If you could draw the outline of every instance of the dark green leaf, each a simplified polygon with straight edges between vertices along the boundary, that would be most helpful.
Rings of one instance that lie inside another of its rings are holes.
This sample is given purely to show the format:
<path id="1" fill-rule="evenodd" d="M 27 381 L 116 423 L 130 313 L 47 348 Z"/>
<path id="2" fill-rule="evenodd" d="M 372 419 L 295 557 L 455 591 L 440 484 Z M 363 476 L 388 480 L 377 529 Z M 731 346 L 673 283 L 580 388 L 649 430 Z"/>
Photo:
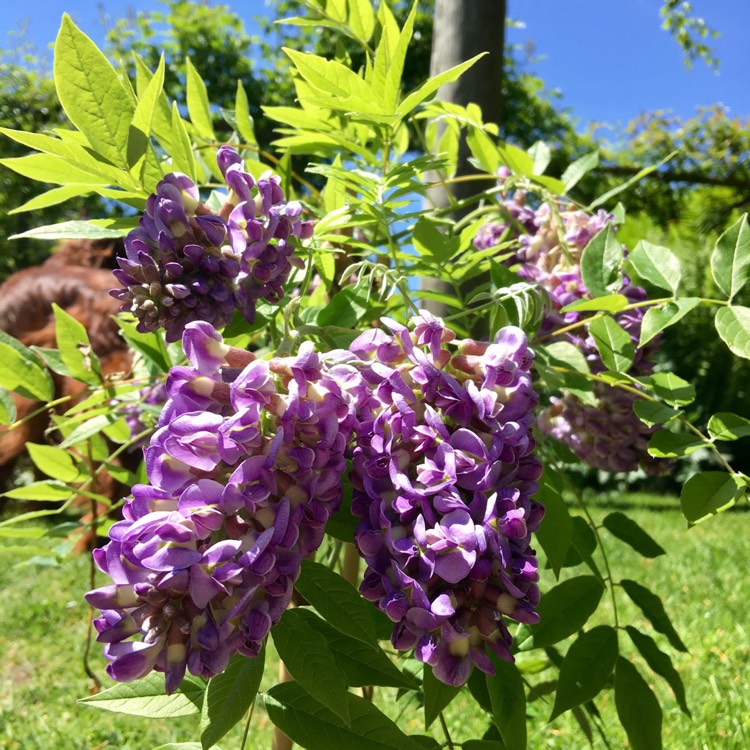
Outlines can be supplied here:
<path id="1" fill-rule="evenodd" d="M 643 347 L 663 330 L 679 321 L 688 313 L 700 304 L 700 298 L 691 297 L 677 300 L 658 307 L 652 307 L 646 310 L 642 322 L 639 341 L 639 347 Z"/>
<path id="2" fill-rule="evenodd" d="M 746 213 L 717 240 L 711 259 L 711 268 L 714 279 L 717 285 L 731 300 L 743 287 L 750 277 L 750 229 Z"/>
<path id="3" fill-rule="evenodd" d="M 162 331 L 143 333 L 137 331 L 135 324 L 117 317 L 115 321 L 126 341 L 160 372 L 168 372 L 172 364 L 164 342 Z"/>
<path id="4" fill-rule="evenodd" d="M 586 246 L 581 257 L 581 270 L 582 280 L 592 296 L 602 297 L 608 294 L 607 286 L 616 279 L 617 271 L 624 255 L 622 247 L 610 225 L 607 225 L 605 229 L 598 233 Z"/>
<path id="5" fill-rule="evenodd" d="M 710 435 L 714 440 L 731 441 L 750 436 L 750 420 L 735 414 L 724 412 L 713 414 L 709 421 L 708 430 Z"/>
<path id="6" fill-rule="evenodd" d="M 355 588 L 341 577 L 320 563 L 307 560 L 302 562 L 300 576 L 295 585 L 297 589 L 328 623 L 341 632 L 370 645 L 376 645 L 377 641 L 370 612 L 372 605 L 363 599 Z"/>
<path id="7" fill-rule="evenodd" d="M 114 164 L 127 167 L 126 153 L 129 128 L 136 108 L 132 97 L 105 56 L 87 36 L 77 28 L 69 16 L 64 14 L 55 45 L 54 64 L 54 78 L 59 99 L 70 121 L 83 133 L 94 148 L 104 157 Z"/>
<path id="8" fill-rule="evenodd" d="M 504 661 L 491 654 L 491 658 L 496 671 L 495 676 L 486 676 L 486 682 L 491 701 L 493 718 L 494 722 L 500 733 L 503 743 L 507 750 L 525 750 L 527 743 L 526 714 L 526 698 L 524 684 L 520 673 L 514 664 Z"/>
<path id="9" fill-rule="evenodd" d="M 234 656 L 226 670 L 210 680 L 206 689 L 201 714 L 201 742 L 204 750 L 211 748 L 236 724 L 240 721 L 255 699 L 263 674 L 265 659 L 265 645 L 256 658 L 249 658 L 239 655 Z"/>
<path id="10" fill-rule="evenodd" d="M 366 301 L 366 294 L 352 286 L 348 286 L 333 296 L 330 303 L 318 316 L 317 324 L 321 326 L 333 325 L 346 328 L 354 328 L 368 309 L 368 305 Z"/>
<path id="11" fill-rule="evenodd" d="M 595 342 L 603 363 L 608 370 L 616 372 L 626 372 L 632 365 L 635 352 L 634 346 L 630 336 L 613 318 L 607 316 L 593 320 L 589 325 L 588 329 Z"/>
<path id="12" fill-rule="evenodd" d="M 265 698 L 265 706 L 270 720 L 296 743 L 308 750 L 331 750 L 335 748 L 355 748 L 359 750 L 418 750 L 421 746 L 405 734 L 370 702 L 350 693 L 346 693 L 347 711 L 352 723 L 348 727 L 339 716 L 332 712 L 306 692 L 300 685 L 292 681 L 271 687 Z"/>
<path id="13" fill-rule="evenodd" d="M 604 527 L 608 529 L 613 535 L 630 546 L 646 558 L 654 558 L 667 553 L 664 549 L 645 531 L 633 520 L 621 512 L 614 512 L 607 515 L 602 522 Z"/>
<path id="14" fill-rule="evenodd" d="M 615 673 L 615 704 L 620 721 L 627 734 L 630 748 L 634 750 L 662 750 L 662 711 L 658 700 L 638 671 L 628 660 L 620 657 L 617 662 Z"/>
<path id="15" fill-rule="evenodd" d="M 456 687 L 443 683 L 434 676 L 432 668 L 425 664 L 423 676 L 424 708 L 425 718 L 425 728 L 428 729 L 441 712 L 453 701 L 460 691 L 461 687 Z"/>
<path id="16" fill-rule="evenodd" d="M 166 695 L 164 687 L 164 674 L 153 673 L 144 678 L 136 681 L 116 685 L 95 695 L 80 699 L 79 702 L 92 707 L 114 712 L 150 718 L 171 718 L 200 713 L 205 687 L 197 679 L 186 677 L 177 691 L 171 695 Z"/>
<path id="17" fill-rule="evenodd" d="M 673 373 L 669 372 L 659 372 L 651 376 L 651 382 L 656 395 L 674 406 L 689 405 L 695 398 L 695 387 L 691 384 Z"/>
<path id="18" fill-rule="evenodd" d="M 467 682 L 467 687 L 479 706 L 488 713 L 492 713 L 492 708 L 491 701 L 484 673 L 477 669 L 473 669 Z"/>
<path id="19" fill-rule="evenodd" d="M 716 471 L 708 471 L 693 475 L 683 486 L 680 497 L 682 513 L 692 526 L 732 506 L 739 497 L 741 491 L 736 480 L 730 475 L 724 472 Z"/>
<path id="20" fill-rule="evenodd" d="M 397 668 L 388 656 L 377 646 L 369 645 L 344 634 L 322 621 L 318 626 L 335 658 L 348 686 L 359 687 L 366 685 L 375 685 L 414 689 L 418 687 L 417 681 Z"/>
<path id="21" fill-rule="evenodd" d="M 531 626 L 531 637 L 519 645 L 519 650 L 527 650 L 531 648 L 541 648 L 558 643 L 581 629 L 596 609 L 604 591 L 604 587 L 600 580 L 593 576 L 578 576 L 558 584 L 544 593 L 536 609 L 541 619 L 538 624 Z"/>
<path id="22" fill-rule="evenodd" d="M 559 574 L 567 555 L 571 544 L 573 532 L 573 524 L 571 516 L 563 499 L 556 487 L 560 485 L 556 480 L 556 475 L 547 467 L 539 481 L 539 489 L 533 498 L 545 505 L 545 514 L 540 527 L 536 534 L 537 540 L 544 551 L 555 576 L 559 578 Z"/>
<path id="23" fill-rule="evenodd" d="M 707 442 L 692 433 L 675 433 L 666 429 L 662 429 L 653 434 L 648 443 L 648 453 L 657 458 L 670 458 L 688 455 L 703 447 L 707 447 Z"/>
<path id="24" fill-rule="evenodd" d="M 745 359 L 750 359 L 750 308 L 739 306 L 729 306 L 718 309 L 715 319 L 716 329 L 722 339 L 734 354 Z"/>
<path id="25" fill-rule="evenodd" d="M 657 402 L 639 399 L 634 402 L 634 411 L 641 421 L 650 427 L 656 425 L 664 424 L 674 417 L 681 413 L 680 411 L 664 404 Z"/>
<path id="26" fill-rule="evenodd" d="M 648 664 L 652 671 L 664 678 L 671 688 L 680 707 L 685 714 L 691 716 L 686 700 L 685 689 L 681 677 L 674 667 L 670 656 L 659 649 L 655 641 L 649 636 L 631 626 L 625 626 L 628 634 L 636 647 Z"/>
<path id="27" fill-rule="evenodd" d="M 279 623 L 271 630 L 273 639 L 280 657 L 293 677 L 313 697 L 339 716 L 348 726 L 350 718 L 348 712 L 347 692 L 344 678 L 328 645 L 319 624 L 322 620 L 304 607 L 286 610 Z"/>
<path id="28" fill-rule="evenodd" d="M 628 260 L 640 277 L 660 288 L 676 293 L 681 277 L 681 266 L 678 257 L 668 248 L 656 245 L 642 239 L 628 256 Z"/>
<path id="29" fill-rule="evenodd" d="M 616 631 L 611 626 L 604 625 L 595 627 L 579 636 L 570 647 L 561 665 L 554 707 L 550 717 L 550 721 L 566 711 L 596 697 L 609 680 L 618 656 L 618 641 Z"/>
<path id="30" fill-rule="evenodd" d="M 674 648 L 684 652 L 688 650 L 672 625 L 659 597 L 637 582 L 623 578 L 620 584 L 634 603 L 641 609 L 645 617 L 649 620 L 656 631 L 665 635 Z"/>

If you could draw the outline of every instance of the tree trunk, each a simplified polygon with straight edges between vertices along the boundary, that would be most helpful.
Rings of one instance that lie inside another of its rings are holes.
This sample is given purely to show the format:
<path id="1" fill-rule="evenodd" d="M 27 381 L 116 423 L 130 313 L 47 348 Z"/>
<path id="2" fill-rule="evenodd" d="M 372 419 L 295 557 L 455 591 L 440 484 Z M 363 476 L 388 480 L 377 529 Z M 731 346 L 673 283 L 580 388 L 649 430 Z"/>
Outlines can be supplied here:
<path id="1" fill-rule="evenodd" d="M 437 99 L 465 106 L 473 102 L 480 106 L 485 123 L 493 122 L 499 126 L 502 118 L 502 86 L 506 8 L 506 0 L 436 0 L 434 22 L 430 74 L 434 76 L 483 52 L 489 52 L 455 82 L 444 84 L 438 91 Z M 463 138 L 459 146 L 457 176 L 476 172 L 469 162 L 470 152 Z M 428 196 L 429 202 L 436 210 L 450 207 L 450 201 L 442 185 L 430 190 Z M 477 183 L 469 181 L 452 185 L 452 193 L 458 201 L 477 192 Z M 452 291 L 449 285 L 434 279 L 425 279 L 423 289 L 444 292 Z M 428 301 L 425 306 L 434 314 L 442 316 L 447 314 L 446 305 Z M 453 220 L 460 220 L 472 207 L 453 212 Z"/>

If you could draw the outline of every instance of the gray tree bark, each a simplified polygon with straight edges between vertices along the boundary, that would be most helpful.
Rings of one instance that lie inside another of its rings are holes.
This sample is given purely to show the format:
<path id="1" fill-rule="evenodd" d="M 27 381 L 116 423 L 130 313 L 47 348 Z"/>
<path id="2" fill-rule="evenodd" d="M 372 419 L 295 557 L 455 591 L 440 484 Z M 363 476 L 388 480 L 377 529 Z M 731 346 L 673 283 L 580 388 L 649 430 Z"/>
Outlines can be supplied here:
<path id="1" fill-rule="evenodd" d="M 439 100 L 464 106 L 472 102 L 480 105 L 485 123 L 501 124 L 503 107 L 502 92 L 506 6 L 506 0 L 436 0 L 430 73 L 434 76 L 483 52 L 489 52 L 455 82 L 443 85 L 436 96 Z M 470 174 L 476 171 L 469 162 L 470 152 L 463 138 L 459 146 L 457 176 Z M 435 209 L 447 209 L 451 204 L 444 187 L 439 186 L 429 192 L 428 199 Z M 455 183 L 450 190 L 458 201 L 477 192 L 477 182 Z M 428 278 L 423 284 L 424 289 L 444 292 L 449 290 L 445 282 Z M 434 314 L 443 316 L 447 314 L 446 307 L 440 303 L 429 302 L 425 305 Z M 472 208 L 454 211 L 453 220 L 458 220 Z"/>

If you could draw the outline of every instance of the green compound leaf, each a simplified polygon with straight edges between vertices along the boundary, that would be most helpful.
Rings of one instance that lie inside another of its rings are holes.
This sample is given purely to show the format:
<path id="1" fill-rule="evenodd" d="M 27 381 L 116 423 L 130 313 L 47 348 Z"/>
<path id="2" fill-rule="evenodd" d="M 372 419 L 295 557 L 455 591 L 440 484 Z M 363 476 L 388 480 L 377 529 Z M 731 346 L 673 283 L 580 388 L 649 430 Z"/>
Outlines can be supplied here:
<path id="1" fill-rule="evenodd" d="M 626 626 L 627 633 L 636 647 L 648 664 L 652 671 L 661 676 L 667 681 L 682 711 L 689 716 L 691 716 L 686 700 L 685 689 L 681 677 L 674 667 L 670 656 L 660 650 L 652 638 L 631 626 Z"/>
<path id="2" fill-rule="evenodd" d="M 331 750 L 335 748 L 355 748 L 359 750 L 418 750 L 422 747 L 418 742 L 404 734 L 398 726 L 375 707 L 372 703 L 350 693 L 346 693 L 347 711 L 350 718 L 350 725 L 346 725 L 341 718 L 310 695 L 297 682 L 287 682 L 271 688 L 265 697 L 265 706 L 270 720 L 296 743 L 308 750 Z"/>
<path id="3" fill-rule="evenodd" d="M 622 247 L 609 223 L 605 229 L 598 233 L 586 246 L 581 257 L 581 272 L 582 280 L 592 296 L 600 297 L 608 294 L 607 286 L 615 280 L 619 266 L 624 256 Z"/>
<path id="4" fill-rule="evenodd" d="M 302 562 L 300 577 L 294 586 L 328 623 L 341 632 L 372 646 L 378 645 L 370 610 L 372 606 L 363 599 L 355 588 L 340 576 L 322 564 L 307 560 Z"/>
<path id="5" fill-rule="evenodd" d="M 739 306 L 729 306 L 720 308 L 715 317 L 715 328 L 732 353 L 739 357 L 750 359 L 750 308 Z"/>
<path id="6" fill-rule="evenodd" d="M 80 699 L 79 702 L 92 707 L 109 711 L 150 718 L 172 718 L 200 713 L 204 693 L 204 684 L 194 678 L 186 677 L 177 691 L 171 695 L 166 695 L 164 685 L 164 674 L 153 673 L 140 680 L 116 685 L 95 695 Z"/>
<path id="7" fill-rule="evenodd" d="M 127 149 L 129 129 L 135 110 L 133 98 L 105 56 L 89 38 L 77 28 L 69 16 L 65 14 L 55 43 L 54 66 L 54 78 L 59 99 L 70 121 L 83 133 L 94 148 L 106 159 L 118 166 L 127 167 Z"/>
<path id="8" fill-rule="evenodd" d="M 506 750 L 525 750 L 527 743 L 526 714 L 526 697 L 523 679 L 516 665 L 498 658 L 493 654 L 489 654 L 496 671 L 494 676 L 486 675 L 486 685 L 490 698 L 494 723 L 499 731 Z"/>
<path id="9" fill-rule="evenodd" d="M 588 326 L 589 332 L 593 337 L 603 363 L 608 370 L 615 372 L 626 372 L 632 365 L 635 353 L 635 349 L 630 336 L 613 318 L 606 316 L 592 321 Z"/>
<path id="10" fill-rule="evenodd" d="M 667 553 L 646 531 L 645 531 L 633 520 L 628 516 L 620 512 L 614 512 L 607 515 L 602 522 L 604 527 L 619 539 L 647 558 L 654 558 Z"/>
<path id="11" fill-rule="evenodd" d="M 659 307 L 652 307 L 646 310 L 642 322 L 638 347 L 642 347 L 667 327 L 675 324 L 696 307 L 700 304 L 700 298 L 683 298 Z"/>
<path id="12" fill-rule="evenodd" d="M 628 736 L 629 746 L 633 750 L 662 750 L 662 711 L 658 700 L 638 671 L 628 660 L 621 657 L 617 661 L 615 672 L 615 704 L 620 721 Z"/>
<path id="13" fill-rule="evenodd" d="M 713 415 L 710 419 L 708 425 L 708 430 L 710 435 L 714 440 L 731 441 L 750 436 L 750 420 L 738 415 L 727 412 L 721 412 Z"/>
<path id="14" fill-rule="evenodd" d="M 286 610 L 279 623 L 271 630 L 273 639 L 280 657 L 293 677 L 316 701 L 320 701 L 328 710 L 334 712 L 348 727 L 350 723 L 348 695 L 344 678 L 329 647 L 319 623 L 324 621 L 310 611 L 304 608 Z"/>
<path id="15" fill-rule="evenodd" d="M 537 608 L 541 621 L 530 628 L 531 636 L 519 645 L 519 651 L 550 646 L 563 640 L 581 629 L 598 606 L 605 588 L 600 580 L 593 576 L 579 576 L 558 584 L 543 595 Z"/>
<path id="16" fill-rule="evenodd" d="M 691 525 L 697 524 L 711 516 L 723 511 L 735 504 L 742 491 L 734 477 L 724 472 L 714 471 L 708 471 L 693 475 L 683 486 L 680 497 L 682 513 Z"/>
<path id="17" fill-rule="evenodd" d="M 255 699 L 263 673 L 265 661 L 265 645 L 255 659 L 237 655 L 232 659 L 226 670 L 210 680 L 206 689 L 201 713 L 201 742 L 204 750 L 211 748 L 236 724 L 240 721 Z"/>
<path id="18" fill-rule="evenodd" d="M 669 248 L 658 246 L 642 239 L 628 256 L 628 260 L 640 277 L 660 288 L 676 293 L 681 277 L 681 265 L 679 259 Z"/>
<path id="19" fill-rule="evenodd" d="M 561 665 L 554 707 L 549 720 L 551 721 L 564 712 L 596 697 L 610 679 L 619 653 L 617 634 L 612 626 L 602 625 L 581 634 L 570 647 Z"/>
<path id="20" fill-rule="evenodd" d="M 682 641 L 673 626 L 659 597 L 648 589 L 635 581 L 624 579 L 619 583 L 634 603 L 640 608 L 644 615 L 651 623 L 656 631 L 666 636 L 672 646 L 676 649 L 685 652 L 689 651 Z"/>
<path id="21" fill-rule="evenodd" d="M 717 285 L 731 300 L 744 286 L 750 277 L 750 228 L 746 213 L 718 239 L 711 257 L 711 268 L 714 279 Z"/>

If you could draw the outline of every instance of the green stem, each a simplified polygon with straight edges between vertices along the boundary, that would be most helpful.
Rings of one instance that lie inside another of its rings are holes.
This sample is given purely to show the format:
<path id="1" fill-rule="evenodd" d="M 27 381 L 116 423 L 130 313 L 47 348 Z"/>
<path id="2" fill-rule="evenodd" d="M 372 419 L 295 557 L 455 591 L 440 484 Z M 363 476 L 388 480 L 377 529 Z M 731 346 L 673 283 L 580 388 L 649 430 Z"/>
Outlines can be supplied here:
<path id="1" fill-rule="evenodd" d="M 605 311 L 601 311 L 593 315 L 535 339 L 535 341 L 544 341 L 548 339 L 557 337 L 563 334 L 589 324 L 595 320 L 613 314 Z M 618 314 L 632 310 L 676 301 L 677 298 L 671 297 L 653 299 L 630 304 L 618 310 L 614 314 Z M 729 306 L 729 302 L 725 300 L 717 300 L 705 298 L 700 298 L 700 304 Z"/>
<path id="2" fill-rule="evenodd" d="M 244 750 L 246 745 L 247 740 L 249 733 L 250 726 L 254 711 L 256 701 L 254 700 L 250 707 L 247 720 L 245 726 L 243 735 L 240 747 L 240 750 Z"/>
<path id="3" fill-rule="evenodd" d="M 443 712 L 441 711 L 439 714 L 440 723 L 444 732 L 449 750 L 456 750 L 450 734 Z"/>
<path id="4" fill-rule="evenodd" d="M 606 576 L 612 602 L 613 609 L 614 625 L 616 629 L 619 629 L 619 622 L 617 604 L 615 593 L 615 585 L 608 557 L 598 526 L 591 515 L 586 503 L 582 495 L 569 479 L 564 471 L 560 471 L 569 490 L 572 493 L 585 516 L 596 538 L 606 572 Z"/>

